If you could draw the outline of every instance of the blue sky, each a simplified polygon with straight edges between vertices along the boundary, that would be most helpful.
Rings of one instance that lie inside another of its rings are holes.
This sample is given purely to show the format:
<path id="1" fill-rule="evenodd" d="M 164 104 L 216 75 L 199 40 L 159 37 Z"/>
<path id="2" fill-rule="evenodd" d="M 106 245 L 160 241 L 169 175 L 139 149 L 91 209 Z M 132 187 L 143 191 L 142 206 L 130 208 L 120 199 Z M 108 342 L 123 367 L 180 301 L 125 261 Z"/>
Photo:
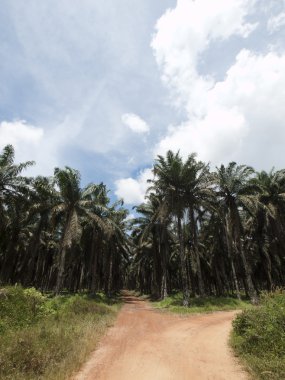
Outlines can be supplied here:
<path id="1" fill-rule="evenodd" d="M 252 165 L 258 169 L 266 169 L 284 167 L 285 119 L 285 2 L 281 0 L 122 0 L 118 1 L 104 0 L 25 0 L 2 0 L 0 12 L 0 149 L 9 142 L 15 146 L 18 160 L 34 159 L 38 163 L 32 170 L 32 174 L 52 175 L 54 167 L 67 165 L 81 170 L 83 183 L 104 181 L 117 197 L 123 197 L 129 206 L 141 202 L 153 159 L 169 149 L 180 150 L 184 156 L 195 151 L 201 159 L 212 162 L 213 166 L 233 160 Z"/>

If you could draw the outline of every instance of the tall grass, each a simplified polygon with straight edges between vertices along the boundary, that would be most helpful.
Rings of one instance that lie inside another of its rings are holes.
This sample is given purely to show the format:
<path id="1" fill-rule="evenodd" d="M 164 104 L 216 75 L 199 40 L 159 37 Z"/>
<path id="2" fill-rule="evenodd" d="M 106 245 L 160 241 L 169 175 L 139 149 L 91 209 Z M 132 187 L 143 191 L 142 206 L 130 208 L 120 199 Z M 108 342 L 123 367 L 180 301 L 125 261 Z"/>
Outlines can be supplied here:
<path id="1" fill-rule="evenodd" d="M 92 299 L 87 296 L 66 296 L 50 298 L 45 297 L 33 289 L 25 290 L 19 287 L 0 289 L 0 378 L 4 380 L 58 380 L 67 379 L 73 372 L 77 370 L 84 361 L 89 353 L 94 350 L 99 339 L 113 320 L 119 307 L 118 303 L 112 304 L 112 301 L 99 297 Z"/>
<path id="2" fill-rule="evenodd" d="M 273 293 L 264 293 L 261 297 L 261 305 L 260 307 L 245 311 L 237 317 L 233 324 L 232 345 L 236 352 L 244 361 L 249 371 L 253 374 L 255 378 L 266 380 L 274 379 L 281 380 L 285 380 L 285 293 L 283 290 Z"/>

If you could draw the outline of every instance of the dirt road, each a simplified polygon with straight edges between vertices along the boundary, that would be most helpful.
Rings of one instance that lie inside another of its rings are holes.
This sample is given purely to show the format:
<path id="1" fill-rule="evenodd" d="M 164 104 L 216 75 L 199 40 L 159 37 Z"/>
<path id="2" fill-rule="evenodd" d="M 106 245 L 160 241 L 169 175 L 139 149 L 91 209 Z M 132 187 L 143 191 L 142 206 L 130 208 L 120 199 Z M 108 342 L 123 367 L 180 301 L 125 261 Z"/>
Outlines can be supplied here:
<path id="1" fill-rule="evenodd" d="M 231 326 L 231 322 L 237 312 L 219 312 L 211 314 L 197 315 L 184 317 L 158 312 L 152 309 L 148 303 L 132 296 L 126 296 L 124 305 L 115 324 L 103 339 L 99 348 L 91 356 L 89 360 L 75 378 L 77 380 L 220 380 L 244 380 L 248 378 L 239 366 L 231 353 L 227 343 Z"/>

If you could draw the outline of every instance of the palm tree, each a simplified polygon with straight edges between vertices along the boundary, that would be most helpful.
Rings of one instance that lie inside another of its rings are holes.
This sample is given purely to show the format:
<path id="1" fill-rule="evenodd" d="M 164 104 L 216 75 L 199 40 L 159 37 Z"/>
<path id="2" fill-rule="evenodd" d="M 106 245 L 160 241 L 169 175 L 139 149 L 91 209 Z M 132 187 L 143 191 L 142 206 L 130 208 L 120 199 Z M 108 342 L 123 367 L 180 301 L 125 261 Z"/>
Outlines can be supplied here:
<path id="1" fill-rule="evenodd" d="M 258 255 L 261 257 L 264 270 L 267 277 L 268 287 L 269 291 L 273 289 L 273 280 L 272 273 L 275 269 L 275 277 L 277 280 L 280 264 L 285 247 L 284 241 L 285 223 L 284 212 L 285 214 L 285 170 L 274 171 L 274 168 L 268 173 L 264 171 L 257 173 L 256 177 L 253 181 L 260 189 L 256 211 L 251 224 L 254 241 L 257 247 Z"/>
<path id="2" fill-rule="evenodd" d="M 82 230 L 80 222 L 80 216 L 84 216 L 96 221 L 100 226 L 105 227 L 104 222 L 96 214 L 92 212 L 92 208 L 94 205 L 94 201 L 91 195 L 98 190 L 97 189 L 96 185 L 90 185 L 83 189 L 80 188 L 80 175 L 78 171 L 65 166 L 65 169 L 56 168 L 54 174 L 56 183 L 59 189 L 60 201 L 53 209 L 53 214 L 55 215 L 59 214 L 63 217 L 62 235 L 59 252 L 59 258 L 57 280 L 56 282 L 55 293 L 58 294 L 62 288 L 66 256 L 67 250 L 71 248 L 75 242 L 78 242 L 81 236 Z"/>
<path id="3" fill-rule="evenodd" d="M 32 285 L 39 274 L 36 273 L 40 266 L 41 257 L 40 248 L 42 241 L 44 231 L 48 232 L 50 225 L 51 213 L 54 207 L 59 201 L 59 195 L 56 191 L 54 185 L 54 180 L 53 178 L 37 176 L 32 182 L 32 188 L 30 194 L 30 204 L 28 220 L 33 226 L 33 231 L 28 250 L 27 251 L 27 256 L 26 263 L 23 263 L 23 269 L 25 266 L 26 274 L 24 285 Z"/>
<path id="4" fill-rule="evenodd" d="M 155 177 L 152 181 L 153 185 L 149 188 L 161 196 L 165 209 L 177 219 L 177 228 L 179 244 L 179 249 L 181 268 L 181 272 L 183 291 L 183 304 L 188 307 L 189 304 L 190 293 L 189 282 L 189 274 L 187 274 L 185 248 L 185 244 L 183 236 L 182 221 L 184 215 L 186 202 L 185 188 L 187 187 L 186 177 L 187 168 L 184 164 L 179 152 L 175 154 L 171 151 L 167 151 L 166 157 L 158 156 L 154 165 L 153 172 Z"/>
<path id="5" fill-rule="evenodd" d="M 224 229 L 223 222 L 218 212 L 213 207 L 211 211 L 205 214 L 201 224 L 200 233 L 201 249 L 203 253 L 203 258 L 206 263 L 205 278 L 211 291 L 218 296 L 229 295 L 229 292 L 231 280 L 229 266 L 228 264 L 227 249 L 224 237 Z"/>
<path id="6" fill-rule="evenodd" d="M 57 294 L 64 288 L 70 291 L 88 290 L 93 294 L 102 289 L 108 294 L 127 286 L 155 295 L 163 300 L 169 292 L 183 289 L 183 304 L 189 306 L 190 289 L 197 295 L 221 295 L 234 293 L 238 296 L 242 287 L 253 303 L 257 303 L 257 291 L 265 289 L 271 290 L 278 286 L 284 286 L 285 214 L 285 170 L 255 173 L 251 167 L 231 163 L 227 166 L 221 165 L 214 174 L 209 172 L 209 165 L 197 160 L 193 153 L 184 161 L 179 153 L 168 152 L 165 157 L 158 156 L 153 167 L 154 175 L 144 203 L 136 208 L 138 215 L 131 222 L 127 220 L 128 212 L 121 201 L 111 204 L 106 186 L 102 184 L 91 184 L 81 189 L 79 171 L 69 168 L 55 169 L 54 178 L 41 177 L 29 178 L 22 175 L 22 171 L 33 163 L 14 164 L 14 147 L 6 146 L 0 156 L 0 283 L 20 283 L 25 286 L 35 286 L 43 290 L 54 290 Z"/>
<path id="7" fill-rule="evenodd" d="M 108 214 L 109 210 L 108 206 L 109 200 L 106 187 L 102 182 L 98 185 L 89 185 L 91 190 L 86 197 L 89 203 L 90 208 L 83 221 L 84 237 L 85 244 L 89 239 L 90 244 L 85 246 L 84 241 L 83 244 L 88 254 L 87 270 L 89 273 L 89 286 L 92 294 L 95 295 L 98 284 L 98 278 L 97 274 L 99 253 L 103 248 L 103 241 L 110 231 L 112 226 L 107 227 L 108 221 Z"/>
<path id="8" fill-rule="evenodd" d="M 136 226 L 136 230 L 137 238 L 139 235 L 139 245 L 141 249 L 139 250 L 143 256 L 144 252 L 143 247 L 151 245 L 153 268 L 153 295 L 158 298 L 162 299 L 166 298 L 168 294 L 167 289 L 167 268 L 169 256 L 169 234 L 168 230 L 171 220 L 168 212 L 165 208 L 161 198 L 159 195 L 152 193 L 147 196 L 147 202 L 137 207 L 136 210 L 141 216 L 133 220 L 132 227 Z M 138 227 L 140 227 L 140 231 L 138 235 Z"/>
<path id="9" fill-rule="evenodd" d="M 198 279 L 199 293 L 201 296 L 205 296 L 205 287 L 202 274 L 200 257 L 198 249 L 198 219 L 202 209 L 206 209 L 214 195 L 212 189 L 210 188 L 211 182 L 211 178 L 209 170 L 209 166 L 200 161 L 195 160 L 196 154 L 189 155 L 184 165 L 185 185 L 185 191 L 186 207 L 188 207 L 189 217 L 191 248 L 196 265 Z"/>
<path id="10" fill-rule="evenodd" d="M 0 237 L 0 246 L 2 246 L 3 253 L 2 262 L 2 267 L 0 271 L 0 278 L 5 282 L 11 279 L 11 271 L 13 271 L 13 265 L 18 257 L 14 257 L 17 254 L 16 243 L 11 237 L 10 233 L 7 229 L 7 226 L 13 226 L 13 235 L 18 238 L 20 231 L 20 225 L 19 220 L 24 216 L 19 214 L 21 207 L 21 210 L 27 206 L 28 202 L 30 178 L 24 177 L 21 176 L 21 172 L 25 169 L 34 164 L 31 160 L 25 163 L 15 164 L 15 153 L 12 145 L 7 145 L 0 155 Z M 17 214 L 16 219 L 12 218 Z M 5 245 L 9 247 L 5 250 Z"/>
<path id="11" fill-rule="evenodd" d="M 97 185 L 91 184 L 83 189 L 80 186 L 80 175 L 78 171 L 67 167 L 63 169 L 56 169 L 54 178 L 38 177 L 34 179 L 21 176 L 21 171 L 33 163 L 14 164 L 14 150 L 12 146 L 6 146 L 0 156 L 0 281 L 4 283 L 20 283 L 39 287 L 44 290 L 54 289 L 57 294 L 64 286 L 71 291 L 84 288 L 94 292 L 98 287 L 107 289 L 108 293 L 120 287 L 125 279 L 130 252 L 129 241 L 126 231 L 126 221 L 127 211 L 123 208 L 121 202 L 110 206 L 106 188 L 103 184 Z"/>
<path id="12" fill-rule="evenodd" d="M 246 256 L 244 249 L 244 244 L 242 239 L 243 229 L 241 217 L 241 209 L 245 210 L 249 210 L 253 203 L 256 202 L 256 197 L 253 197 L 256 191 L 256 187 L 250 180 L 255 172 L 251 167 L 243 165 L 238 165 L 234 162 L 232 162 L 226 167 L 222 164 L 215 174 L 216 186 L 216 190 L 218 201 L 224 222 L 228 252 L 231 263 L 232 272 L 238 297 L 240 297 L 239 287 L 234 262 L 234 253 L 235 251 L 240 254 L 245 273 L 246 283 L 248 288 L 248 292 L 251 299 L 252 303 L 256 304 L 258 300 L 257 294 L 253 284 L 251 273 L 251 268 Z"/>
<path id="13" fill-rule="evenodd" d="M 122 287 L 121 275 L 125 270 L 129 263 L 130 247 L 130 242 L 126 232 L 126 218 L 128 214 L 127 210 L 123 208 L 123 202 L 120 200 L 109 207 L 107 217 L 107 222 L 109 230 L 106 236 L 106 244 L 107 257 L 105 273 L 105 292 L 110 295 L 112 290 L 118 290 Z M 121 204 L 121 207 L 116 207 Z"/>
<path id="14" fill-rule="evenodd" d="M 3 212 L 3 204 L 6 200 L 7 202 L 13 197 L 18 196 L 26 194 L 27 188 L 27 184 L 29 183 L 29 179 L 25 177 L 20 176 L 21 172 L 25 169 L 34 164 L 34 161 L 28 161 L 24 163 L 16 164 L 14 163 L 15 155 L 14 149 L 12 145 L 7 145 L 3 150 L 2 154 L 0 154 L 0 217 Z"/>
<path id="15" fill-rule="evenodd" d="M 27 244 L 27 239 L 29 235 L 27 220 L 27 214 L 28 210 L 27 206 L 27 202 L 23 202 L 21 198 L 13 196 L 5 206 L 6 222 L 5 226 L 3 226 L 4 234 L 1 236 L 6 240 L 2 242 L 3 255 L 1 260 L 1 264 L 0 278 L 3 283 L 14 283 L 16 279 L 17 266 L 19 265 L 20 258 L 19 256 L 23 257 Z"/>

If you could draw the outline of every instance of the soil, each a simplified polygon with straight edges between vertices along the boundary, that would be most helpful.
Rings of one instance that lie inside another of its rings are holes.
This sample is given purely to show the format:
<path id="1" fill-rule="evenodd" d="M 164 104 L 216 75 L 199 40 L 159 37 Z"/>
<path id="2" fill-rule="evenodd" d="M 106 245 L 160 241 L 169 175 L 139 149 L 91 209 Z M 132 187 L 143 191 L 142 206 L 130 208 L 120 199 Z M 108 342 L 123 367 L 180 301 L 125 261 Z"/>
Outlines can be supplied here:
<path id="1" fill-rule="evenodd" d="M 218 312 L 207 314 L 197 314 L 184 317 L 154 310 L 149 303 L 126 293 L 124 297 L 125 304 L 122 308 L 115 323 L 102 340 L 97 350 L 91 354 L 89 359 L 78 374 L 72 379 L 77 380 L 223 380 L 245 380 L 249 378 L 239 364 L 229 348 L 228 341 L 231 328 L 231 323 L 238 311 Z"/>

